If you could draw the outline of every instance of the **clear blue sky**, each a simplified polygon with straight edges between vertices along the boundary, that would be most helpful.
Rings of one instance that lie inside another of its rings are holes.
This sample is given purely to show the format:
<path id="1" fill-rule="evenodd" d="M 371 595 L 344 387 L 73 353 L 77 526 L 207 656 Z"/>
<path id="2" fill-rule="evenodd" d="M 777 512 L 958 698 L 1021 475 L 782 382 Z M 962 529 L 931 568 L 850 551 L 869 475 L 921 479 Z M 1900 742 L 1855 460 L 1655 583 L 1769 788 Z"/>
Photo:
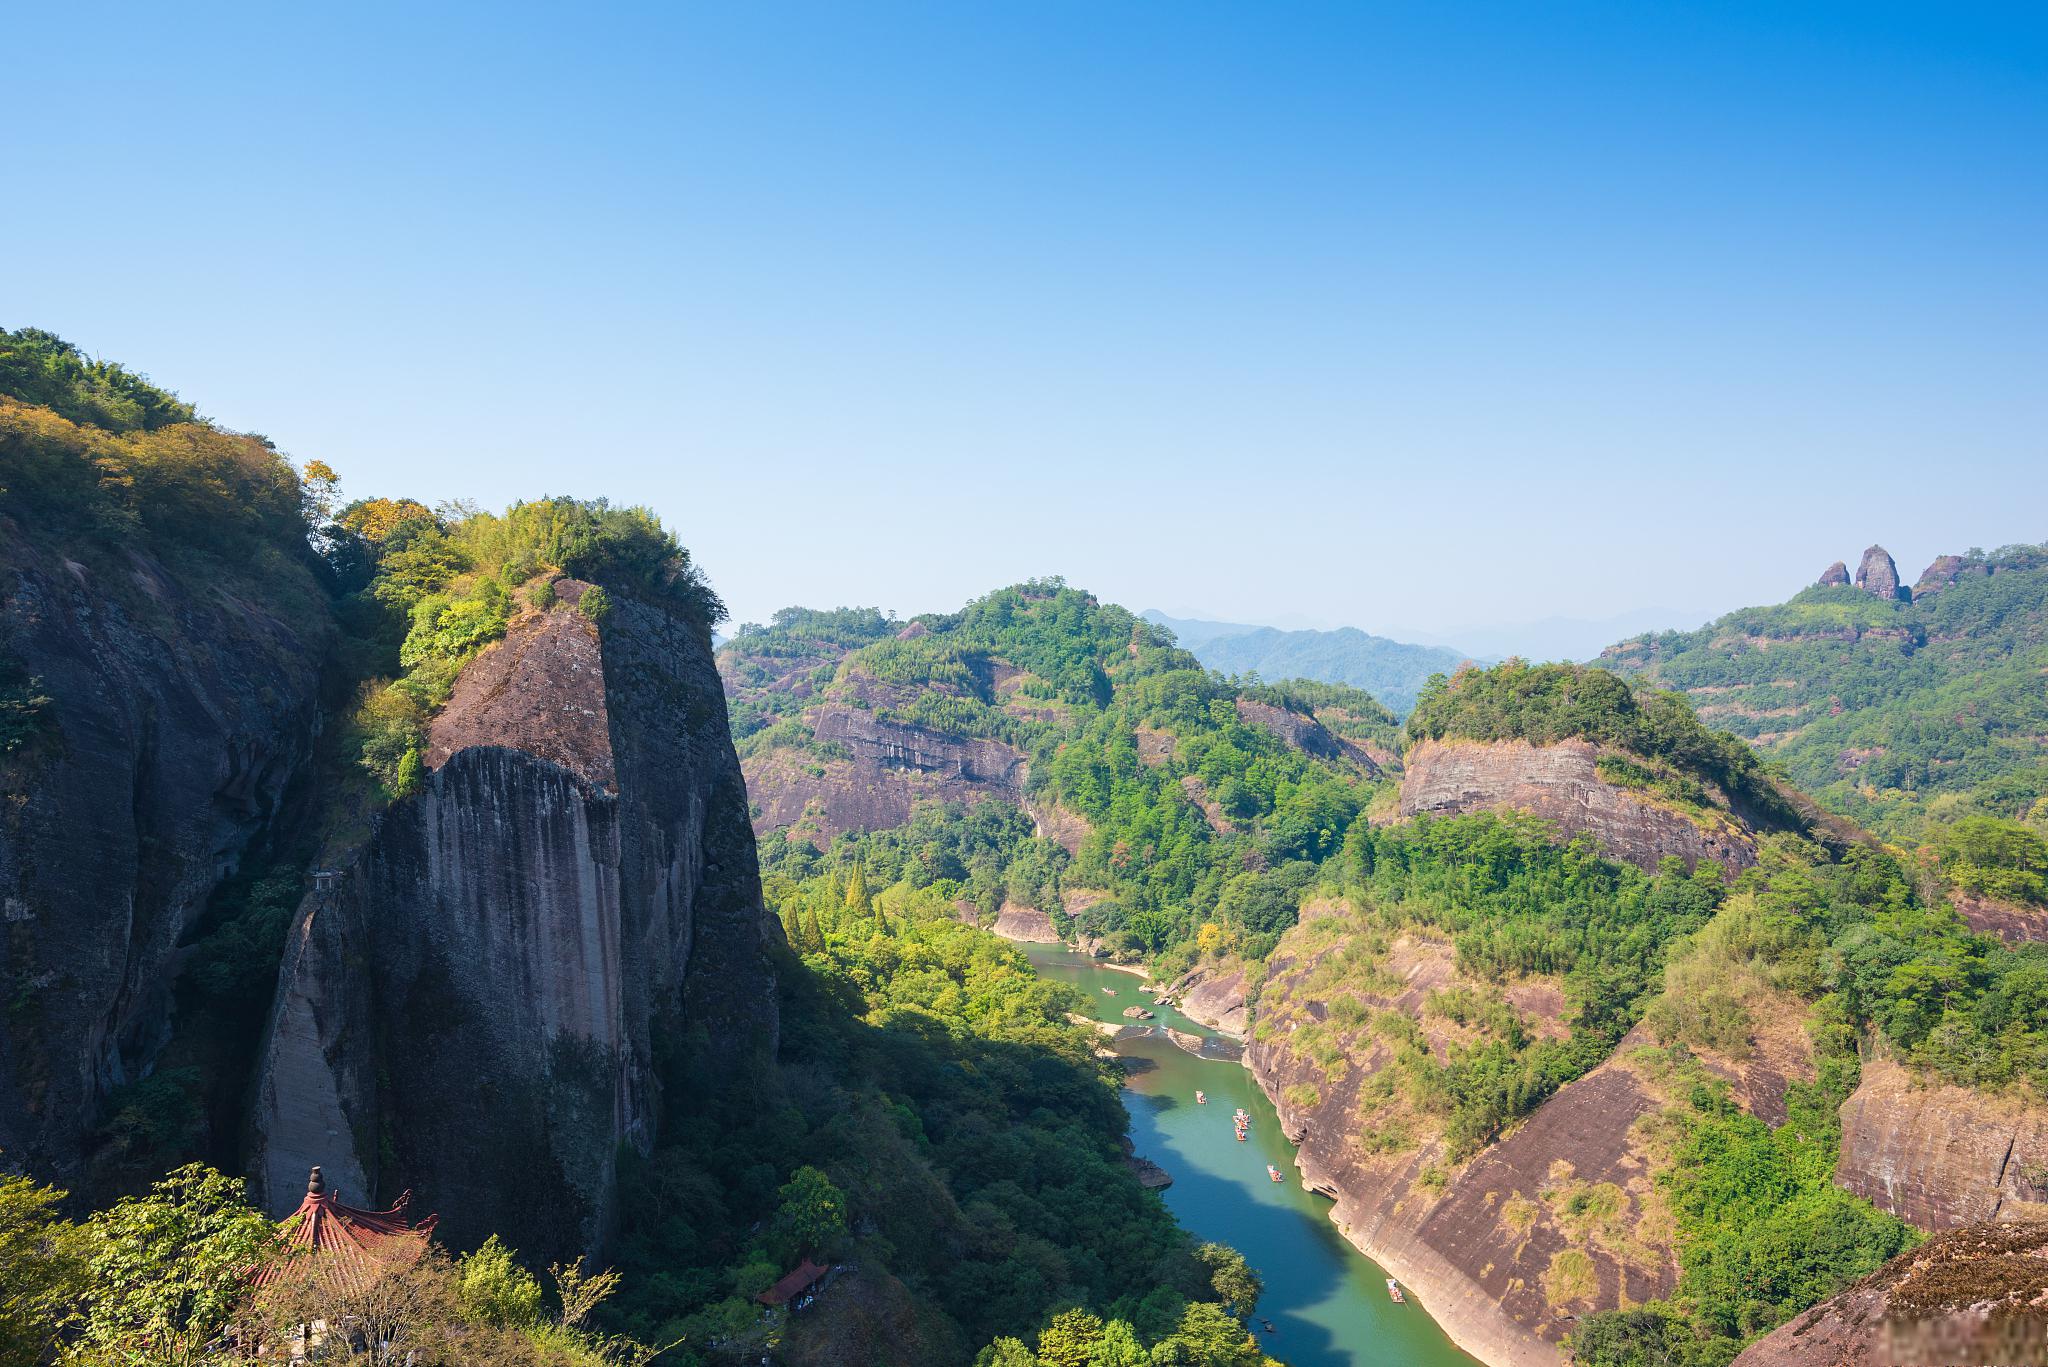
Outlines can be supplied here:
<path id="1" fill-rule="evenodd" d="M 485 502 L 560 491 L 652 504 L 682 534 L 742 619 L 794 602 L 935 609 L 1029 574 L 1058 573 L 1127 604 L 1242 619 L 1444 626 L 1772 601 L 1877 538 L 1914 574 L 1935 552 L 2048 536 L 2048 6 L 1737 5 L 1028 3 L 572 6 L 37 5 L 10 12 L 0 324 L 45 326 L 180 390 L 218 419 L 339 467 L 349 491 Z"/>

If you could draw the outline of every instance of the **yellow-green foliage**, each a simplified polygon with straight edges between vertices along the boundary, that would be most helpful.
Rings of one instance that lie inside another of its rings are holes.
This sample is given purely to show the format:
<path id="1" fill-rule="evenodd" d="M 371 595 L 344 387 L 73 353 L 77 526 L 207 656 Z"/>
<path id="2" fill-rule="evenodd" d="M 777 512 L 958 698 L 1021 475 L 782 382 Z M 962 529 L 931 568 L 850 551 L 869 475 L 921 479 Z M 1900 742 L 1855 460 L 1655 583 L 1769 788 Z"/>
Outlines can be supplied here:
<path id="1" fill-rule="evenodd" d="M 1575 1247 L 1558 1251 L 1550 1260 L 1543 1277 L 1543 1288 L 1546 1299 L 1554 1309 L 1560 1309 L 1569 1304 L 1590 1299 L 1598 1290 L 1597 1268 L 1590 1256 Z"/>

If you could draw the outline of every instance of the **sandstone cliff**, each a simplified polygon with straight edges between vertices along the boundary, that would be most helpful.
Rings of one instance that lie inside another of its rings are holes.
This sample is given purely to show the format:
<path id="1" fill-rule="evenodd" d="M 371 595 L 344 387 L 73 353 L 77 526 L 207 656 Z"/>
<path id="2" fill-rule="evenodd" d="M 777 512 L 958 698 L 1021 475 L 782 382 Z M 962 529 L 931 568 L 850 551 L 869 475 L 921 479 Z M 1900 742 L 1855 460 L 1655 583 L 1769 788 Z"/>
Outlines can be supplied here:
<path id="1" fill-rule="evenodd" d="M 750 758 L 746 765 L 747 788 L 755 803 L 754 826 L 761 833 L 801 825 L 825 841 L 842 832 L 884 829 L 908 822 L 915 801 L 996 798 L 1021 803 L 1026 766 L 1022 753 L 998 741 L 952 737 L 928 728 L 876 718 L 862 708 L 824 704 L 809 714 L 814 736 L 831 756 L 820 760 L 809 753 L 771 750 Z"/>
<path id="2" fill-rule="evenodd" d="M 1655 1069 L 1634 1059 L 1646 1036 L 1632 1036 L 1610 1061 L 1562 1089 L 1510 1135 L 1461 1166 L 1450 1166 L 1426 1119 L 1406 1113 L 1393 1081 L 1394 1050 L 1368 1022 L 1372 1011 L 1395 1011 L 1418 1022 L 1435 1053 L 1458 1043 L 1458 1028 L 1423 1009 L 1432 992 L 1466 987 L 1447 943 L 1407 933 L 1395 939 L 1374 977 L 1382 986 L 1357 998 L 1364 1010 L 1339 1017 L 1318 968 L 1345 961 L 1363 928 L 1335 905 L 1283 942 L 1271 963 L 1245 1062 L 1280 1114 L 1305 1185 L 1333 1199 L 1331 1217 L 1349 1240 L 1415 1290 L 1423 1304 L 1461 1346 L 1496 1367 L 1549 1367 L 1562 1361 L 1560 1342 L 1577 1314 L 1669 1294 L 1677 1279 L 1668 1220 L 1653 1191 L 1648 1131 L 1638 1123 L 1664 1106 Z M 1559 1033 L 1562 996 L 1534 980 L 1508 989 L 1508 997 L 1532 1034 Z"/>
<path id="3" fill-rule="evenodd" d="M 1920 1081 L 1897 1063 L 1880 1057 L 1864 1063 L 1859 1087 L 1841 1108 L 1843 1131 L 1836 1183 L 1922 1229 L 1941 1230 L 1975 1222 L 2023 1215 L 2048 1219 L 2048 1108 L 1950 1085 Z"/>
<path id="4" fill-rule="evenodd" d="M 1950 1231 L 1899 1257 L 1862 1282 L 1793 1319 L 1755 1343 L 1734 1360 L 1738 1367 L 1890 1367 L 1903 1363 L 1994 1363 L 2025 1367 L 2048 1365 L 2048 1222 L 2031 1220 L 2014 1223 L 1986 1223 Z"/>
<path id="5" fill-rule="evenodd" d="M 309 575 L 296 565 L 282 567 L 274 582 L 259 585 L 187 564 L 173 567 L 136 548 L 71 548 L 0 516 L 0 664 L 32 680 L 47 699 L 37 736 L 0 762 L 0 982 L 16 1006 L 0 1031 L 0 1151 L 68 1181 L 78 1171 L 82 1145 L 109 1091 L 148 1072 L 168 1034 L 179 947 L 210 897 L 278 807 L 310 754 L 327 619 Z"/>
<path id="6" fill-rule="evenodd" d="M 252 1167 L 266 1204 L 285 1209 L 309 1164 L 320 1161 L 342 1191 L 372 1201 L 412 1186 L 458 1246 L 494 1231 L 535 1256 L 565 1256 L 595 1247 L 610 1226 L 614 1166 L 624 1146 L 648 1150 L 661 1112 L 656 1058 L 685 1051 L 730 1067 L 773 1054 L 776 1014 L 753 841 L 707 632 L 668 610 L 618 594 L 601 630 L 574 609 L 583 585 L 563 580 L 557 607 L 528 615 L 467 668 L 431 731 L 431 769 L 421 791 L 386 810 L 372 835 L 303 906 L 279 985 L 254 1114 Z"/>
<path id="7" fill-rule="evenodd" d="M 1521 740 L 1485 742 L 1423 740 L 1408 752 L 1400 790 L 1399 813 L 1402 818 L 1504 808 L 1526 811 L 1554 822 L 1565 837 L 1590 835 L 1615 856 L 1652 871 L 1665 856 L 1676 856 L 1690 865 L 1713 859 L 1733 872 L 1755 863 L 1755 838 L 1745 824 L 1721 807 L 1692 809 L 1605 781 L 1597 771 L 1602 749 L 1581 739 L 1540 746 Z"/>

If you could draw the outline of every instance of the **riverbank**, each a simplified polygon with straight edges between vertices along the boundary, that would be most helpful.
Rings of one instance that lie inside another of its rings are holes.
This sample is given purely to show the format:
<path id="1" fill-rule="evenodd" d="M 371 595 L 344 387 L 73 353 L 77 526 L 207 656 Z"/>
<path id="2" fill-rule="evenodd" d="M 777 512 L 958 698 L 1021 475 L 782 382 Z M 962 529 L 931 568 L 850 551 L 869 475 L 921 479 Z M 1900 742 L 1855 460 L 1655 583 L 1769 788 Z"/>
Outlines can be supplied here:
<path id="1" fill-rule="evenodd" d="M 1294 1367 L 1477 1367 L 1437 1323 L 1419 1280 L 1405 1305 L 1391 1302 L 1384 1284 L 1389 1273 L 1362 1255 L 1332 1222 L 1326 1198 L 1296 1181 L 1272 1182 L 1267 1165 L 1284 1172 L 1296 1161 L 1277 1109 L 1236 1055 L 1238 1047 L 1166 1004 L 1156 1002 L 1157 1019 L 1137 1025 L 1120 1019 L 1130 996 L 1102 992 L 1129 979 L 1109 975 L 1127 971 L 1057 945 L 1027 942 L 1021 948 L 1041 975 L 1076 987 L 1087 1002 L 1087 1011 L 1118 1055 L 1138 1065 L 1126 1075 L 1123 1093 L 1136 1152 L 1165 1166 L 1174 1180 L 1161 1196 L 1191 1233 L 1236 1246 L 1261 1273 L 1268 1287 L 1257 1316 L 1274 1322 L 1276 1333 L 1259 1335 L 1266 1350 Z M 1240 1107 L 1251 1117 L 1244 1142 L 1236 1141 L 1230 1117 Z"/>

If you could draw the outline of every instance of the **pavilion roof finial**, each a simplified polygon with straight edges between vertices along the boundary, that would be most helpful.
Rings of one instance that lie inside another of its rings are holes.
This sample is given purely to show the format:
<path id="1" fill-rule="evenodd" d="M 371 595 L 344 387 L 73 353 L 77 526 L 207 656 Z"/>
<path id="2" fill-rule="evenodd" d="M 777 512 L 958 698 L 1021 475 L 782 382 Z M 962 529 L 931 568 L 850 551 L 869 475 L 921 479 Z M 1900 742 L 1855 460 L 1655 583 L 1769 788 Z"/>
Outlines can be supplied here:
<path id="1" fill-rule="evenodd" d="M 308 1182 L 307 1193 L 311 1196 L 318 1196 L 324 1193 L 325 1187 L 322 1171 L 320 1165 L 314 1165 L 311 1169 Z"/>

